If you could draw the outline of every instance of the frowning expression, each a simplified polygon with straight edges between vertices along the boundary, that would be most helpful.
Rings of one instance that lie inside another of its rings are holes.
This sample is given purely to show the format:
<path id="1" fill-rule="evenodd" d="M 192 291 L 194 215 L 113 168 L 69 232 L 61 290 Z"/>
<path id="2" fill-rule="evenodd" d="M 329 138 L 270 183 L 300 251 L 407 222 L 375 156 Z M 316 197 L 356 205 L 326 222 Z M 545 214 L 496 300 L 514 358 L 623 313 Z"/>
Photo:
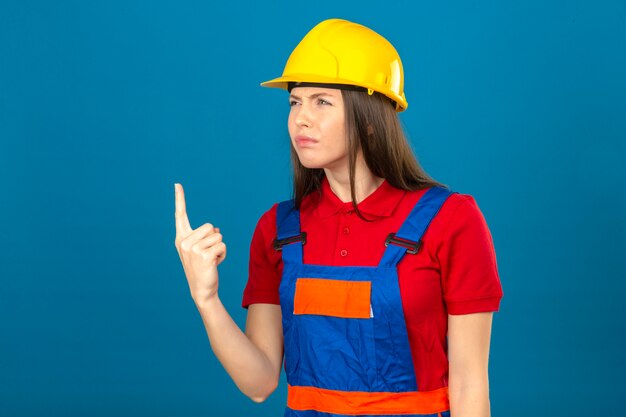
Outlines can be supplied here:
<path id="1" fill-rule="evenodd" d="M 302 165 L 308 168 L 319 168 L 336 169 L 348 166 L 348 150 L 345 132 L 345 126 L 344 103 L 340 89 L 313 87 L 296 87 L 291 90 L 289 101 L 291 107 L 288 122 L 288 128 L 292 144 Z"/>

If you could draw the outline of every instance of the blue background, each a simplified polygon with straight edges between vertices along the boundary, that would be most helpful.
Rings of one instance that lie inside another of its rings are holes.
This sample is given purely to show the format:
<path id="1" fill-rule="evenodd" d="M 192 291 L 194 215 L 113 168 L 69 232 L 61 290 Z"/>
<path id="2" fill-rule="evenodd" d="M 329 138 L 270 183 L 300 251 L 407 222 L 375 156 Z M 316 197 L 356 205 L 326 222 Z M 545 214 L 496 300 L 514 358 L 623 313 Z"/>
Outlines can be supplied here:
<path id="1" fill-rule="evenodd" d="M 436 179 L 476 198 L 493 234 L 504 293 L 500 311 L 494 315 L 490 362 L 492 416 L 549 416 L 619 415 L 626 386 L 624 298 L 626 283 L 626 1 L 457 1 L 212 3 L 200 1 L 3 1 L 0 5 L 0 213 L 0 415 L 7 416 L 280 416 L 285 402 L 285 383 L 263 404 L 256 404 L 239 392 L 212 353 L 174 246 L 174 182 L 183 183 L 192 228 L 210 221 L 221 228 L 229 248 L 229 258 L 220 267 L 220 296 L 240 327 L 246 323 L 240 297 L 246 282 L 249 243 L 258 217 L 275 202 L 290 197 L 287 122 L 288 105 L 285 91 L 260 88 L 259 83 L 279 75 L 290 52 L 311 27 L 325 18 L 338 17 L 365 24 L 391 40 L 403 59 L 409 108 L 400 116 L 422 165 Z"/>

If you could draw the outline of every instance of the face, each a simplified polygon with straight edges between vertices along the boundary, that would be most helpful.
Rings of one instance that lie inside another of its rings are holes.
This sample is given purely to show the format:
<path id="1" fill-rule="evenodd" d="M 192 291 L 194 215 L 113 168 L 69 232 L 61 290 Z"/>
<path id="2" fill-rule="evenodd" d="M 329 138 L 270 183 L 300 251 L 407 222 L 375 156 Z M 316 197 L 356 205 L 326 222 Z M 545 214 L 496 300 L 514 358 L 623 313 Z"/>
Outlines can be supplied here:
<path id="1" fill-rule="evenodd" d="M 344 120 L 344 105 L 341 91 L 337 89 L 312 87 L 294 87 L 291 92 L 289 102 L 291 107 L 288 122 L 288 128 L 292 144 L 302 165 L 308 168 L 340 169 L 348 164 L 348 151 Z"/>

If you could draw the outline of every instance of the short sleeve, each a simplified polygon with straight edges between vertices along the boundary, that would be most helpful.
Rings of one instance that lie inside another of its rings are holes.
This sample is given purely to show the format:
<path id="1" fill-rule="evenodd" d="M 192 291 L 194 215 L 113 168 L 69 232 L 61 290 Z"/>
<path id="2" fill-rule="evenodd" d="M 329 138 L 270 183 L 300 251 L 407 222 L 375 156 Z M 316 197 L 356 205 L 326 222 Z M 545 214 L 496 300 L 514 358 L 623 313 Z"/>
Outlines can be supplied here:
<path id="1" fill-rule="evenodd" d="M 438 253 L 441 269 L 443 295 L 449 314 L 456 315 L 480 312 L 498 311 L 503 292 L 499 277 L 493 240 L 483 215 L 473 197 L 469 195 L 463 195 L 464 199 L 456 208 L 444 232 L 442 244 Z"/>
<path id="2" fill-rule="evenodd" d="M 243 293 L 242 307 L 247 308 L 251 304 L 257 303 L 280 304 L 279 297 L 279 289 L 281 273 L 281 267 L 280 256 L 276 256 L 275 251 L 272 247 L 272 243 L 275 237 L 276 231 L 276 204 L 273 207 L 262 215 L 257 223 L 251 242 L 250 248 L 248 281 Z"/>

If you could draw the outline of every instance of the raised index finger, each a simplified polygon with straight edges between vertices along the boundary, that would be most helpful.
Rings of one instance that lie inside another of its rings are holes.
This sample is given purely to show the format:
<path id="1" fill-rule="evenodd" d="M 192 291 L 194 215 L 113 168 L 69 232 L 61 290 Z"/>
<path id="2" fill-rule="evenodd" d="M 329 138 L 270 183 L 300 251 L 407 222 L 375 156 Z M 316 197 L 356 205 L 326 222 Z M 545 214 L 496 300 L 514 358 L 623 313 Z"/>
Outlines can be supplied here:
<path id="1" fill-rule="evenodd" d="M 175 183 L 175 208 L 176 230 L 176 237 L 185 237 L 191 233 L 192 229 L 189 222 L 186 210 L 186 204 L 184 196 L 184 191 L 182 185 Z"/>

